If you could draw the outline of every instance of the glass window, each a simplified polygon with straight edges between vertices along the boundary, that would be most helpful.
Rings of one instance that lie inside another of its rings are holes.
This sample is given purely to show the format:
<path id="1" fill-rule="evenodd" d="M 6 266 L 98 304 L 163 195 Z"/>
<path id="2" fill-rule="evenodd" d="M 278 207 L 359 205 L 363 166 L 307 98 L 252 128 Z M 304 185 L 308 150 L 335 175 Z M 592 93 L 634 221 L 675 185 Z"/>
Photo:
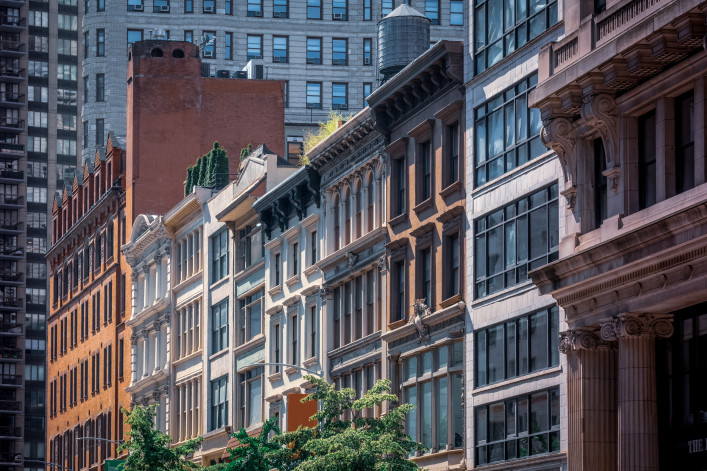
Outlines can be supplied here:
<path id="1" fill-rule="evenodd" d="M 366 21 L 371 21 L 372 19 L 372 0 L 363 0 L 363 20 Z"/>
<path id="2" fill-rule="evenodd" d="M 170 9 L 170 5 L 169 0 L 153 0 L 153 12 L 160 13 L 169 13 Z"/>
<path id="3" fill-rule="evenodd" d="M 211 354 L 216 353 L 228 347 L 228 299 L 225 300 L 211 307 L 212 337 L 212 343 Z"/>
<path id="4" fill-rule="evenodd" d="M 382 14 L 384 16 L 385 16 L 392 12 L 392 11 L 394 7 L 394 0 L 382 0 L 381 4 Z"/>
<path id="5" fill-rule="evenodd" d="M 537 83 L 537 74 L 533 74 L 519 83 L 503 92 L 476 109 L 474 131 L 476 136 L 475 151 L 475 182 L 478 187 L 539 156 L 547 151 L 540 138 L 540 131 L 542 127 L 539 109 L 527 107 L 528 95 Z"/>
<path id="6" fill-rule="evenodd" d="M 215 0 L 204 0 L 203 5 L 203 13 L 208 14 L 214 14 L 215 12 Z"/>
<path id="7" fill-rule="evenodd" d="M 372 83 L 368 82 L 367 83 L 363 83 L 363 96 L 364 100 L 363 107 L 368 106 L 367 98 L 372 92 Z"/>
<path id="8" fill-rule="evenodd" d="M 262 332 L 262 317 L 263 309 L 262 304 L 263 290 L 260 290 L 255 293 L 243 297 L 239 299 L 239 340 L 240 344 L 246 343 Z"/>
<path id="9" fill-rule="evenodd" d="M 347 39 L 340 39 L 334 38 L 332 41 L 332 65 L 347 65 L 348 61 L 347 59 L 348 43 Z"/>
<path id="10" fill-rule="evenodd" d="M 322 0 L 307 0 L 307 19 L 313 19 L 322 20 Z"/>
<path id="11" fill-rule="evenodd" d="M 104 74 L 96 74 L 96 102 L 100 102 L 104 101 L 105 97 L 105 78 Z"/>
<path id="12" fill-rule="evenodd" d="M 211 381 L 211 413 L 210 430 L 214 430 L 223 427 L 228 424 L 228 391 L 227 393 L 228 379 L 226 375 L 216 380 Z"/>
<path id="13" fill-rule="evenodd" d="M 187 13 L 193 13 L 193 0 L 185 0 L 184 5 L 184 12 Z"/>
<path id="14" fill-rule="evenodd" d="M 233 33 L 229 32 L 228 31 L 225 35 L 225 49 L 224 53 L 225 59 L 230 60 L 234 59 L 233 58 Z"/>
<path id="15" fill-rule="evenodd" d="M 458 232 L 446 237 L 446 255 L 445 262 L 447 267 L 445 284 L 447 298 L 460 294 L 460 240 Z"/>
<path id="16" fill-rule="evenodd" d="M 211 283 L 215 282 L 225 277 L 228 273 L 228 254 L 229 250 L 228 243 L 228 231 L 223 230 L 211 238 L 212 252 L 212 274 Z"/>
<path id="17" fill-rule="evenodd" d="M 656 165 L 656 118 L 655 109 L 638 118 L 638 143 L 639 165 L 639 205 L 640 209 L 644 209 L 656 203 L 657 182 Z"/>
<path id="18" fill-rule="evenodd" d="M 372 38 L 363 38 L 363 65 L 372 65 Z"/>
<path id="19" fill-rule="evenodd" d="M 332 5 L 332 21 L 348 21 L 348 0 L 333 0 Z"/>
<path id="20" fill-rule="evenodd" d="M 202 49 L 202 57 L 207 58 L 215 58 L 216 42 L 216 31 L 204 31 L 202 38 L 203 42 Z"/>
<path id="21" fill-rule="evenodd" d="M 525 282 L 528 278 L 528 272 L 557 259 L 559 243 L 558 230 L 559 225 L 558 186 L 554 184 L 474 221 L 475 229 L 475 297 L 480 298 L 517 284 Z"/>
<path id="22" fill-rule="evenodd" d="M 142 41 L 143 37 L 143 30 L 128 30 L 127 33 L 127 43 L 128 45 L 133 44 L 133 43 L 138 41 Z"/>
<path id="23" fill-rule="evenodd" d="M 288 62 L 288 36 L 273 36 L 273 62 L 279 62 L 284 63 Z"/>
<path id="24" fill-rule="evenodd" d="M 454 25 L 461 26 L 464 24 L 463 9 L 463 0 L 450 0 L 450 25 Z"/>
<path id="25" fill-rule="evenodd" d="M 97 147 L 104 147 L 105 140 L 104 135 L 104 119 L 96 119 L 96 143 Z"/>
<path id="26" fill-rule="evenodd" d="M 425 16 L 430 20 L 430 24 L 436 25 L 440 24 L 440 9 L 439 0 L 425 0 Z"/>
<path id="27" fill-rule="evenodd" d="M 247 35 L 247 60 L 256 59 L 262 59 L 262 36 L 256 35 Z"/>
<path id="28" fill-rule="evenodd" d="M 307 82 L 306 91 L 306 108 L 322 108 L 321 95 L 321 82 Z"/>
<path id="29" fill-rule="evenodd" d="M 288 7 L 288 0 L 273 0 L 273 18 L 288 18 L 289 14 Z"/>
<path id="30" fill-rule="evenodd" d="M 322 42 L 321 38 L 307 38 L 307 58 L 306 60 L 307 64 L 322 64 L 321 44 Z"/>
<path id="31" fill-rule="evenodd" d="M 431 148 L 431 143 L 429 140 L 424 142 L 419 143 L 417 147 L 418 155 L 418 162 L 420 171 L 416 172 L 417 177 L 418 175 L 420 189 L 418 195 L 418 203 L 431 198 L 433 182 L 432 177 L 432 168 L 433 166 Z"/>
<path id="32" fill-rule="evenodd" d="M 474 0 L 474 16 L 475 20 L 474 35 L 474 48 L 477 74 L 499 62 L 502 58 L 511 53 L 539 35 L 558 21 L 558 9 L 557 0 L 551 0 L 544 2 L 533 0 Z"/>
<path id="33" fill-rule="evenodd" d="M 333 83 L 332 86 L 332 109 L 348 109 L 347 97 L 348 91 L 348 84 L 344 83 Z"/>
<path id="34" fill-rule="evenodd" d="M 479 387 L 559 365 L 559 316 L 557 306 L 494 326 L 475 332 L 475 351 L 476 365 L 475 386 Z"/>
<path id="35" fill-rule="evenodd" d="M 262 0 L 247 0 L 247 17 L 263 17 L 263 9 Z"/>
<path id="36" fill-rule="evenodd" d="M 249 370 L 244 373 L 239 374 L 239 426 L 244 427 L 248 427 L 262 422 L 263 394 L 263 386 L 262 382 L 264 369 L 263 367 L 253 369 Z"/>
<path id="37" fill-rule="evenodd" d="M 560 430 L 559 415 L 560 397 L 559 388 L 552 389 L 510 399 L 475 408 L 476 466 L 560 451 Z"/>
<path id="38" fill-rule="evenodd" d="M 692 91 L 675 98 L 675 160 L 676 182 L 676 193 L 681 193 L 695 187 L 695 154 L 694 150 L 695 136 L 695 124 L 694 115 L 695 107 L 694 92 Z"/>
<path id="39" fill-rule="evenodd" d="M 127 11 L 143 11 L 144 9 L 143 0 L 128 0 L 127 5 Z"/>
<path id="40" fill-rule="evenodd" d="M 58 23 L 58 28 L 63 30 L 74 31 L 78 31 L 78 20 L 76 15 L 64 14 L 61 13 L 57 15 Z"/>

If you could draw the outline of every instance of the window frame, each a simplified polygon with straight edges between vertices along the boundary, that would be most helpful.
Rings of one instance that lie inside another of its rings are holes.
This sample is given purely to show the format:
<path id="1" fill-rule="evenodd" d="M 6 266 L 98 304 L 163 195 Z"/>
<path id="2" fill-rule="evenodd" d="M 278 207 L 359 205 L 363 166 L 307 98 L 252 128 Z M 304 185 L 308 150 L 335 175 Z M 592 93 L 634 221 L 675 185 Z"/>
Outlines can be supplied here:
<path id="1" fill-rule="evenodd" d="M 332 38 L 332 65 L 337 66 L 348 66 L 348 38 L 336 37 L 338 38 Z M 343 52 L 337 50 L 337 46 L 340 50 L 341 43 L 343 43 Z M 343 53 L 343 59 L 340 57 Z"/>
<path id="2" fill-rule="evenodd" d="M 209 422 L 209 430 L 212 431 L 226 426 L 228 421 L 228 399 L 229 395 L 228 390 L 228 374 L 224 375 L 211 381 L 210 388 L 211 416 Z M 218 394 L 218 399 L 214 398 Z"/>
<path id="3" fill-rule="evenodd" d="M 306 37 L 306 63 L 310 65 L 320 65 L 323 63 L 322 56 L 323 58 L 322 49 L 322 37 Z M 318 44 L 318 50 L 310 49 L 310 43 L 313 47 Z M 318 57 L 314 57 L 313 53 L 318 53 Z"/>
<path id="4" fill-rule="evenodd" d="M 277 63 L 289 63 L 289 37 L 281 35 L 273 35 L 272 58 L 272 62 Z M 276 41 L 284 39 L 284 49 L 280 48 L 276 48 Z M 284 51 L 284 54 L 278 55 L 276 57 L 276 51 Z"/>
<path id="5" fill-rule="evenodd" d="M 306 19 L 311 20 L 323 20 L 323 0 L 307 0 L 306 11 Z M 317 16 L 312 16 L 313 13 L 317 12 L 318 10 Z"/>
<path id="6" fill-rule="evenodd" d="M 211 241 L 211 284 L 221 280 L 229 274 L 229 254 L 230 250 L 228 232 L 225 228 L 219 231 L 210 237 Z M 218 256 L 216 252 L 217 248 L 219 251 Z"/>
<path id="7" fill-rule="evenodd" d="M 229 299 L 225 298 L 211 306 L 210 314 L 211 328 L 211 354 L 213 355 L 221 352 L 225 350 L 229 347 L 229 318 L 228 309 Z"/>

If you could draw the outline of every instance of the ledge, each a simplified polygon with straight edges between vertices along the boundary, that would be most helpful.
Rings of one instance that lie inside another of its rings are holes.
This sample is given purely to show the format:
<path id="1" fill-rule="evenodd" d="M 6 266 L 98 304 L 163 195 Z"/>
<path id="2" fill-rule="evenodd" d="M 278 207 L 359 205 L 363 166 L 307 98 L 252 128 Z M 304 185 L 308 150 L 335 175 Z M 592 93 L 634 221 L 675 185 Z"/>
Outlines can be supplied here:
<path id="1" fill-rule="evenodd" d="M 493 391 L 515 385 L 519 383 L 524 383 L 531 380 L 534 380 L 541 377 L 548 376 L 563 372 L 562 364 L 520 376 L 518 376 L 494 383 L 485 385 L 480 387 L 476 387 L 472 389 L 473 394 L 479 394 Z"/>
<path id="2" fill-rule="evenodd" d="M 445 198 L 457 192 L 461 193 L 463 186 L 461 182 L 461 180 L 457 180 L 446 187 L 439 192 L 439 195 Z"/>
<path id="3" fill-rule="evenodd" d="M 282 306 L 281 304 L 277 304 L 273 306 L 272 306 L 265 311 L 265 314 L 271 316 L 278 313 L 282 311 Z"/>
<path id="4" fill-rule="evenodd" d="M 407 211 L 404 212 L 388 220 L 388 225 L 392 227 L 393 227 L 407 221 L 408 218 Z"/>
<path id="5" fill-rule="evenodd" d="M 305 367 L 313 366 L 319 362 L 319 360 L 317 356 L 314 356 L 302 362 L 302 365 Z"/>
<path id="6" fill-rule="evenodd" d="M 413 210 L 419 218 L 420 213 L 428 209 L 432 208 L 433 204 L 433 199 L 434 198 L 430 197 L 416 205 L 413 209 Z"/>
<path id="7" fill-rule="evenodd" d="M 274 373 L 268 376 L 268 380 L 272 383 L 277 381 L 282 380 L 282 372 L 280 371 L 281 372 Z"/>
<path id="8" fill-rule="evenodd" d="M 305 276 L 309 277 L 314 274 L 315 274 L 318 268 L 316 264 L 314 265 L 312 265 L 304 270 L 304 272 Z"/>
<path id="9" fill-rule="evenodd" d="M 298 274 L 294 276 L 293 276 L 284 282 L 288 287 L 289 289 L 293 285 L 300 282 L 300 275 Z"/>
<path id="10" fill-rule="evenodd" d="M 282 284 L 280 284 L 268 290 L 268 294 L 272 297 L 282 293 L 283 289 Z"/>
<path id="11" fill-rule="evenodd" d="M 293 375 L 301 371 L 299 370 L 301 369 L 293 367 L 289 367 L 285 369 L 285 373 L 289 376 Z"/>

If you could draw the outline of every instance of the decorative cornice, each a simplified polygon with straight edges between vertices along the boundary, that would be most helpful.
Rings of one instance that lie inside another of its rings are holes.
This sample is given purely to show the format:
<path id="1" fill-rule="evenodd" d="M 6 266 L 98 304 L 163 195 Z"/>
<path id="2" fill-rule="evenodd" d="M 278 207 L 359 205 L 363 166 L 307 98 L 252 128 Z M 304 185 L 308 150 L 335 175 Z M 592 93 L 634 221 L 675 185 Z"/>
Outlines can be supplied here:
<path id="1" fill-rule="evenodd" d="M 545 146 L 554 150 L 560 160 L 564 178 L 565 188 L 563 193 L 567 198 L 569 208 L 574 208 L 577 182 L 576 134 L 575 128 L 570 120 L 563 117 L 552 119 L 547 121 L 541 132 L 541 137 L 542 141 Z M 568 189 L 573 189 L 573 191 L 568 191 Z"/>
<path id="2" fill-rule="evenodd" d="M 673 314 L 656 314 L 648 313 L 644 314 L 628 313 L 622 313 L 602 321 L 600 332 L 602 339 L 606 341 L 613 341 L 628 337 L 641 336 L 668 338 L 674 333 L 673 318 Z"/>
<path id="3" fill-rule="evenodd" d="M 560 353 L 567 354 L 572 351 L 585 350 L 594 350 L 600 347 L 608 347 L 611 345 L 601 338 L 598 329 L 589 327 L 590 328 L 585 328 L 571 329 L 560 333 L 559 347 Z"/>

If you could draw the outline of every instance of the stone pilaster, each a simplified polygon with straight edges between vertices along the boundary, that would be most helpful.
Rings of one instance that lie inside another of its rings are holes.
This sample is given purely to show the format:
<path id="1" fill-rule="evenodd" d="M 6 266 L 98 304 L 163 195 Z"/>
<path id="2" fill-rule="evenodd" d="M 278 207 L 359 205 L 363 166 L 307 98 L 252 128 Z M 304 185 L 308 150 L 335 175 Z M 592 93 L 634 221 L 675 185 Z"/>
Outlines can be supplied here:
<path id="1" fill-rule="evenodd" d="M 667 338 L 673 334 L 672 315 L 656 314 L 642 314 L 624 313 L 606 320 L 601 325 L 601 338 L 607 341 L 617 340 L 619 348 L 618 355 L 618 462 L 620 471 L 643 471 L 659 469 L 658 443 L 658 430 L 655 361 L 655 337 Z"/>
<path id="2" fill-rule="evenodd" d="M 610 343 L 602 340 L 597 329 L 591 328 L 581 328 L 560 333 L 560 351 L 567 355 L 568 365 L 568 466 L 570 471 L 592 470 L 603 471 L 612 471 L 616 469 L 617 457 L 617 393 L 616 374 L 617 352 Z"/>

